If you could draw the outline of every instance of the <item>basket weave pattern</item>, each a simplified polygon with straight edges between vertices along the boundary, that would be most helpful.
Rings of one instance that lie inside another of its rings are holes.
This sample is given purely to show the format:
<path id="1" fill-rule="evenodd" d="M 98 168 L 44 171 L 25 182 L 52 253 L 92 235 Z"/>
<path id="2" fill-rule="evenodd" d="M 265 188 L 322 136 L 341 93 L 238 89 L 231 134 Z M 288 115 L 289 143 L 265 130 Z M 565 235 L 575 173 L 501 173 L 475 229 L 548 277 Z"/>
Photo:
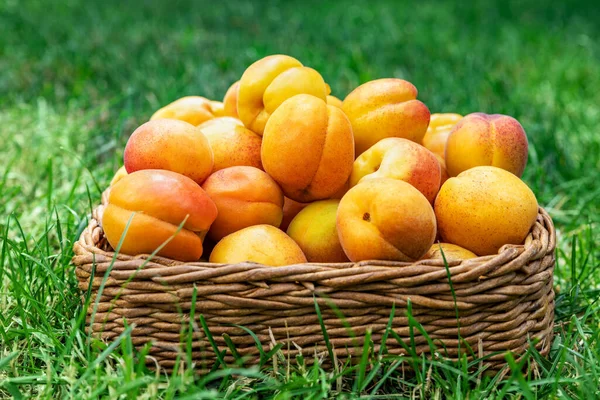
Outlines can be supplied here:
<path id="1" fill-rule="evenodd" d="M 365 333 L 369 328 L 377 352 L 394 304 L 396 309 L 393 330 L 410 346 L 410 333 L 406 311 L 409 298 L 413 315 L 437 346 L 442 356 L 454 359 L 469 345 L 476 356 L 490 356 L 484 361 L 490 372 L 497 371 L 505 365 L 504 351 L 512 351 L 518 358 L 532 343 L 545 356 L 551 345 L 554 313 L 553 271 L 554 267 L 555 231 L 547 212 L 540 207 L 537 220 L 523 245 L 506 245 L 495 255 L 460 261 L 450 260 L 447 271 L 442 260 L 423 260 L 413 263 L 379 261 L 333 264 L 308 263 L 281 267 L 268 267 L 252 263 L 226 265 L 201 262 L 180 262 L 156 256 L 148 262 L 148 255 L 131 256 L 114 253 L 106 241 L 100 223 L 103 206 L 94 210 L 89 224 L 74 247 L 75 255 L 73 259 L 80 288 L 84 292 L 90 288 L 94 301 L 104 279 L 105 284 L 97 304 L 91 304 L 88 310 L 88 325 L 97 336 L 109 341 L 121 334 L 127 325 L 134 325 L 132 333 L 133 345 L 140 346 L 152 341 L 151 361 L 170 371 L 179 355 L 184 358 L 192 296 L 196 290 L 195 313 L 203 315 L 220 351 L 226 350 L 224 361 L 232 364 L 234 359 L 223 336 L 228 335 L 241 356 L 246 356 L 250 365 L 259 359 L 259 351 L 251 335 L 234 325 L 241 325 L 253 331 L 266 349 L 274 342 L 284 343 L 282 352 L 293 357 L 300 352 L 305 356 L 328 353 L 315 308 L 317 302 L 335 354 L 340 361 L 361 354 Z M 201 367 L 210 368 L 216 357 L 201 327 L 195 326 L 192 339 L 192 358 Z M 419 331 L 414 329 L 416 352 L 430 353 L 430 347 Z M 406 354 L 396 339 L 388 338 L 386 345 L 389 354 Z M 456 299 L 452 295 L 448 277 L 449 271 Z M 355 336 L 348 331 L 350 325 Z"/>

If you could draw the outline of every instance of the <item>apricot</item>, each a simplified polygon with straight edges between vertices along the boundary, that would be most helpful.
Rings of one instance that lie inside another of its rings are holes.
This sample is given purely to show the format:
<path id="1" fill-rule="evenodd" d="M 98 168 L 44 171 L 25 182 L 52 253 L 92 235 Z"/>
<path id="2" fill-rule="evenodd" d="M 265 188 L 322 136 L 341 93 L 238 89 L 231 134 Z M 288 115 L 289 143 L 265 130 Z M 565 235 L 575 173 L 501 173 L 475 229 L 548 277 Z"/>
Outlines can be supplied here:
<path id="1" fill-rule="evenodd" d="M 283 214 L 283 195 L 280 189 L 273 179 L 260 169 L 249 166 L 236 166 L 220 170 L 212 174 L 204 183 L 202 187 L 214 202 L 218 210 L 218 216 L 210 228 L 209 237 L 214 240 L 218 240 L 234 232 L 253 225 L 268 224 L 279 228 Z"/>
<path id="2" fill-rule="evenodd" d="M 301 248 L 309 262 L 325 262 L 329 263 L 344 262 L 349 261 L 341 246 L 337 231 L 336 222 L 336 218 L 339 200 L 323 200 L 311 203 L 298 213 L 292 221 L 287 229 L 287 233 Z"/>
<path id="3" fill-rule="evenodd" d="M 230 116 L 232 117 L 239 118 L 237 110 L 237 102 L 238 98 L 239 88 L 240 81 L 237 81 L 231 85 L 227 91 L 223 99 L 224 108 L 224 112 L 226 116 Z"/>
<path id="4" fill-rule="evenodd" d="M 227 115 L 224 108 L 224 103 L 219 101 L 215 101 L 209 100 L 209 107 L 211 111 L 215 118 L 219 117 L 223 117 L 227 116 Z"/>
<path id="5" fill-rule="evenodd" d="M 287 197 L 300 202 L 308 202 L 328 198 L 342 188 L 351 173 L 354 156 L 354 147 L 351 125 L 341 109 L 326 104 L 324 100 L 310 95 L 301 94 L 286 100 L 271 116 L 264 132 L 261 153 L 262 164 L 265 170 L 280 186 Z"/>
<path id="6" fill-rule="evenodd" d="M 245 262 L 253 262 L 269 266 L 280 266 L 303 263 L 307 262 L 306 258 L 299 246 L 287 235 L 280 230 L 270 225 L 254 225 L 235 232 L 223 238 L 214 248 L 210 256 L 209 261 L 215 263 L 231 264 Z"/>
<path id="7" fill-rule="evenodd" d="M 156 254 L 182 261 L 194 261 L 201 257 L 203 250 L 203 238 L 217 215 L 217 209 L 214 203 L 199 185 L 189 178 L 171 171 L 161 170 L 141 170 L 127 175 L 112 186 L 102 218 L 102 227 L 110 245 L 116 249 L 124 233 L 126 232 L 120 251 L 132 255 L 152 253 L 162 245 L 166 243 Z"/>
<path id="8" fill-rule="evenodd" d="M 350 188 L 350 177 L 346 182 L 337 192 L 330 196 L 331 199 L 341 199 Z"/>
<path id="9" fill-rule="evenodd" d="M 436 236 L 436 219 L 431 205 L 424 195 L 411 185 L 403 181 L 388 178 L 366 180 L 351 188 L 341 200 L 337 214 L 337 226 L 340 242 L 345 253 L 351 261 L 356 262 L 364 260 L 390 260 L 412 262 L 421 258 L 430 248 Z"/>
<path id="10" fill-rule="evenodd" d="M 449 178 L 449 177 L 446 166 L 445 160 L 439 154 L 435 153 L 433 153 L 436 158 L 438 160 L 440 167 L 441 177 L 440 184 L 440 188 Z"/>
<path id="11" fill-rule="evenodd" d="M 434 206 L 439 228 L 439 232 L 444 242 L 455 244 L 473 252 L 480 256 L 495 254 L 504 244 L 522 244 L 538 216 L 538 204 L 535 196 L 526 184 L 513 174 L 500 168 L 489 166 L 482 166 L 469 169 L 448 180 L 442 187 L 436 199 Z"/>
<path id="12" fill-rule="evenodd" d="M 290 223 L 297 214 L 305 207 L 311 203 L 301 203 L 291 199 L 287 197 L 284 197 L 283 212 L 283 216 L 282 221 L 280 225 L 280 230 L 286 231 Z"/>
<path id="13" fill-rule="evenodd" d="M 217 117 L 213 119 L 206 121 L 197 127 L 204 132 L 209 130 L 216 131 L 221 131 L 223 126 L 228 127 L 232 127 L 239 126 L 244 127 L 243 123 L 237 118 L 228 116 L 221 117 Z"/>
<path id="14" fill-rule="evenodd" d="M 354 162 L 350 182 L 351 187 L 366 179 L 390 178 L 404 181 L 417 188 L 432 204 L 440 187 L 441 175 L 440 165 L 434 154 L 422 146 L 406 139 L 400 138 L 387 138 L 380 141 L 358 157 Z"/>
<path id="15" fill-rule="evenodd" d="M 462 118 L 461 114 L 451 113 L 436 113 L 431 115 L 430 121 L 425 135 L 422 140 L 423 146 L 435 154 L 439 155 L 443 160 L 445 156 L 445 149 L 448 137 L 453 128 Z"/>
<path id="16" fill-rule="evenodd" d="M 115 184 L 124 177 L 127 176 L 127 172 L 125 168 L 125 166 L 121 166 L 117 171 L 113 177 L 111 181 L 109 186 L 113 186 Z"/>
<path id="17" fill-rule="evenodd" d="M 179 173 L 189 177 L 199 184 L 203 182 L 211 172 L 214 164 L 213 155 L 208 139 L 198 128 L 184 121 L 165 119 L 160 119 L 147 122 L 136 129 L 130 137 L 126 145 L 124 153 L 124 164 L 128 173 L 146 169 L 163 169 Z"/>
<path id="18" fill-rule="evenodd" d="M 521 177 L 527 162 L 528 154 L 528 141 L 524 129 L 517 120 L 509 116 L 497 114 L 491 115 L 480 113 L 474 113 L 466 116 L 454 127 L 447 140 L 445 159 L 449 175 L 453 177 L 470 168 L 478 166 L 492 166 L 501 168 Z"/>
<path id="19" fill-rule="evenodd" d="M 342 108 L 351 122 L 354 134 L 356 153 L 357 157 L 382 139 L 390 137 L 398 137 L 408 139 L 415 142 L 420 143 L 427 129 L 430 118 L 430 112 L 426 105 L 417 99 L 417 88 L 409 82 L 401 79 L 388 78 L 370 81 L 358 87 L 344 99 Z"/>
<path id="20" fill-rule="evenodd" d="M 342 108 L 342 101 L 338 98 L 334 96 L 330 95 L 327 95 L 326 100 L 327 104 L 330 105 L 340 108 Z"/>
<path id="21" fill-rule="evenodd" d="M 257 61 L 247 68 L 240 80 L 237 105 L 239 117 L 247 128 L 262 136 L 268 120 L 278 107 L 286 100 L 298 94 L 309 94 L 317 97 L 324 101 L 329 93 L 329 87 L 324 81 L 320 74 L 315 70 L 304 66 L 297 59 L 284 55 L 272 55 Z"/>
<path id="22" fill-rule="evenodd" d="M 462 260 L 474 258 L 478 256 L 470 251 L 459 246 L 453 244 L 447 243 L 434 243 L 429 250 L 422 259 L 443 259 L 444 256 L 447 261 L 454 259 L 458 260 Z M 442 257 L 442 250 L 444 255 Z"/>
<path id="23" fill-rule="evenodd" d="M 187 96 L 176 100 L 155 112 L 149 120 L 166 119 L 174 119 L 184 121 L 196 126 L 210 119 L 216 117 L 222 107 L 218 102 L 214 102 L 204 97 L 198 96 Z"/>
<path id="24" fill-rule="evenodd" d="M 232 166 L 251 166 L 262 169 L 261 156 L 261 145 L 262 141 L 261 137 L 244 127 L 240 120 L 232 117 L 218 117 L 207 121 L 198 127 L 208 139 L 211 148 L 213 152 L 214 160 L 213 172 Z"/>

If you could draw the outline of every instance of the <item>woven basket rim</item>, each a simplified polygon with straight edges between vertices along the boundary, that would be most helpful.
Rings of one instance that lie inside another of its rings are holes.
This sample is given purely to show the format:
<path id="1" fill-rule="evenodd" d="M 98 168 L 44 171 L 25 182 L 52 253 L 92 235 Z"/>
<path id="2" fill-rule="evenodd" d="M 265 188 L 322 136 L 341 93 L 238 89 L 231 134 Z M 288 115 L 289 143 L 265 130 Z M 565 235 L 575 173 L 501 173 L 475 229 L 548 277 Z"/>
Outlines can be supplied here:
<path id="1" fill-rule="evenodd" d="M 542 207 L 538 207 L 538 216 L 523 244 L 515 245 L 505 245 L 500 248 L 498 254 L 478 257 L 464 260 L 452 259 L 447 260 L 448 271 L 443 259 L 424 259 L 413 262 L 408 262 L 377 260 L 366 260 L 358 262 L 332 263 L 309 262 L 275 267 L 252 262 L 245 262 L 232 264 L 214 263 L 203 261 L 184 262 L 160 256 L 147 254 L 129 255 L 122 253 L 115 253 L 104 237 L 100 220 L 105 206 L 101 204 L 93 210 L 89 223 L 74 246 L 75 254 L 72 261 L 76 266 L 90 262 L 89 256 L 93 256 L 96 262 L 105 262 L 109 260 L 117 262 L 119 270 L 139 270 L 141 264 L 145 262 L 144 269 L 151 269 L 159 275 L 167 275 L 165 281 L 191 282 L 203 277 L 196 274 L 183 281 L 174 277 L 204 271 L 204 276 L 214 276 L 206 269 L 227 271 L 228 274 L 235 271 L 241 272 L 240 281 L 263 281 L 271 279 L 280 279 L 285 276 L 296 276 L 298 281 L 307 282 L 322 281 L 323 276 L 318 275 L 314 280 L 309 276 L 317 272 L 332 271 L 333 279 L 338 276 L 374 274 L 380 277 L 363 277 L 370 282 L 422 274 L 425 279 L 418 279 L 419 283 L 439 280 L 442 271 L 444 276 L 450 275 L 453 280 L 458 276 L 461 283 L 471 280 L 477 281 L 483 274 L 499 275 L 497 269 L 513 271 L 533 260 L 537 260 L 554 251 L 556 244 L 556 234 L 551 217 Z M 171 273 L 166 273 L 165 268 L 172 269 Z M 404 273 L 389 273 L 394 270 Z M 361 281 L 353 280 L 353 284 Z"/>

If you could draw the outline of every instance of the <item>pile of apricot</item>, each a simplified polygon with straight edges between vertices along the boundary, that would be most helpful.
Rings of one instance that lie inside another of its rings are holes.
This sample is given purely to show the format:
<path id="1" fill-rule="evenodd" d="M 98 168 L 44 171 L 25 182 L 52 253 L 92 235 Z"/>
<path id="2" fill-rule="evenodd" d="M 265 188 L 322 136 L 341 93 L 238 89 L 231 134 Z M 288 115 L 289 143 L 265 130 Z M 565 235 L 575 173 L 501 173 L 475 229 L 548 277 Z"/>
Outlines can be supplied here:
<path id="1" fill-rule="evenodd" d="M 110 246 L 126 254 L 156 254 L 182 261 L 208 260 L 217 263 L 255 262 L 273 266 L 310 262 L 339 262 L 371 260 L 414 261 L 425 258 L 466 258 L 495 254 L 503 244 L 522 244 L 536 219 L 539 208 L 534 194 L 520 178 L 527 162 L 528 140 L 519 121 L 507 115 L 475 113 L 464 116 L 452 113 L 431 114 L 427 106 L 417 98 L 417 88 L 406 80 L 391 78 L 371 81 L 358 86 L 342 101 L 330 94 L 330 87 L 317 71 L 288 56 L 272 55 L 253 63 L 226 92 L 222 103 L 197 96 L 184 97 L 158 110 L 150 119 L 131 134 L 124 152 L 124 166 L 113 178 L 101 223 Z"/>

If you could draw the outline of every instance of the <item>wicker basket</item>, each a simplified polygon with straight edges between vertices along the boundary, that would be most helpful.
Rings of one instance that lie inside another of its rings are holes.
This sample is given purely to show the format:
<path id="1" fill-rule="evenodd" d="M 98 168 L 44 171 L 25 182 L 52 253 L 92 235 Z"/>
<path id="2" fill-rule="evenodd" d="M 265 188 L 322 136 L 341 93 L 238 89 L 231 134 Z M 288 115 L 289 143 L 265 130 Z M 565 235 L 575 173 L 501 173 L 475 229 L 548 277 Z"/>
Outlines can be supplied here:
<path id="1" fill-rule="evenodd" d="M 109 341 L 121 334 L 128 325 L 133 325 L 132 338 L 135 346 L 153 342 L 147 362 L 172 370 L 178 356 L 185 360 L 189 315 L 195 290 L 195 320 L 192 339 L 192 356 L 197 368 L 210 368 L 217 357 L 198 322 L 198 315 L 202 314 L 219 350 L 224 352 L 223 361 L 233 364 L 234 358 L 225 340 L 233 342 L 239 355 L 247 357 L 247 365 L 257 362 L 260 354 L 253 337 L 237 325 L 244 326 L 254 332 L 267 350 L 274 342 L 283 343 L 282 352 L 293 357 L 301 351 L 308 360 L 316 354 L 328 354 L 315 306 L 317 301 L 336 359 L 343 361 L 361 354 L 365 331 L 369 329 L 377 352 L 395 303 L 393 330 L 410 345 L 406 303 L 410 300 L 413 315 L 437 346 L 441 356 L 454 359 L 469 346 L 471 356 L 486 356 L 487 373 L 500 370 L 505 364 L 505 352 L 512 351 L 519 358 L 533 342 L 542 355 L 547 355 L 551 344 L 554 316 L 553 270 L 555 263 L 555 232 L 550 216 L 540 207 L 537 220 L 523 245 L 506 245 L 495 255 L 448 263 L 456 301 L 452 294 L 446 268 L 441 260 L 423 260 L 413 263 L 366 261 L 358 263 L 325 264 L 309 263 L 274 268 L 252 263 L 227 265 L 198 262 L 185 263 L 159 257 L 116 255 L 106 241 L 100 223 L 103 206 L 94 211 L 89 225 L 74 246 L 76 273 L 81 291 L 91 290 L 94 301 L 104 279 L 105 284 L 97 305 L 91 304 L 88 310 L 88 324 L 96 335 Z M 430 347 L 419 331 L 414 329 L 416 353 L 430 353 Z M 389 354 L 407 353 L 396 339 L 387 338 L 386 345 Z M 348 323 L 353 329 L 355 337 L 347 330 Z M 339 311 L 345 316 L 345 321 L 339 318 Z"/>

